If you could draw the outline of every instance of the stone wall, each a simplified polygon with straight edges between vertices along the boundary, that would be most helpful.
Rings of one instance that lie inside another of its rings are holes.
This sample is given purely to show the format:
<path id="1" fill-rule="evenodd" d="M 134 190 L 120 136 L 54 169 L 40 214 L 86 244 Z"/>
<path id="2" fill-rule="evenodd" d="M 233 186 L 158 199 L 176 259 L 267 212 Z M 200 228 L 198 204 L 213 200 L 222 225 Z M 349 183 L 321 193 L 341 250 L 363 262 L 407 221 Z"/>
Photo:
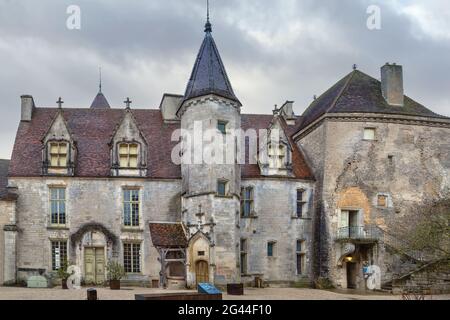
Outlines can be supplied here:
<path id="1" fill-rule="evenodd" d="M 314 193 L 314 183 L 306 181 L 274 179 L 260 179 L 242 180 L 242 187 L 252 186 L 254 191 L 254 202 L 255 218 L 240 218 L 239 227 L 240 238 L 247 239 L 247 269 L 248 275 L 242 280 L 249 281 L 255 276 L 263 275 L 264 281 L 275 283 L 280 282 L 287 284 L 306 280 L 307 283 L 311 281 L 312 265 L 312 220 L 314 203 L 313 199 Z M 306 255 L 305 272 L 297 276 L 296 267 L 296 240 L 304 240 Z M 295 217 L 296 211 L 296 189 L 306 189 L 305 200 L 307 198 L 305 218 L 301 219 Z M 270 240 L 276 243 L 273 257 L 267 257 L 267 244 Z"/>
<path id="2" fill-rule="evenodd" d="M 450 189 L 450 132 L 449 128 L 435 127 L 418 123 L 404 123 L 326 120 L 317 128 L 308 135 L 300 139 L 299 143 L 315 167 L 322 161 L 323 178 L 319 180 L 317 187 L 322 189 L 323 211 L 316 214 L 321 217 L 321 229 L 316 229 L 316 235 L 325 230 L 328 237 L 322 244 L 321 254 L 322 270 L 335 282 L 340 282 L 341 273 L 336 266 L 337 259 L 335 237 L 337 231 L 340 209 L 344 206 L 356 206 L 363 211 L 365 224 L 374 224 L 386 230 L 400 217 L 408 214 L 408 209 L 422 204 L 427 201 L 448 197 Z M 363 140 L 364 128 L 375 128 L 377 138 L 373 141 Z M 385 207 L 377 206 L 377 195 L 386 195 L 387 203 Z M 382 245 L 379 254 L 382 262 L 384 251 Z M 387 270 L 381 265 L 383 275 Z M 321 152 L 322 148 L 326 149 L 325 153 Z"/>
<path id="3" fill-rule="evenodd" d="M 141 264 L 143 277 L 136 277 L 142 280 L 150 278 L 159 279 L 160 262 L 156 259 L 160 256 L 152 244 L 148 225 L 149 221 L 180 221 L 181 207 L 175 207 L 180 204 L 181 181 L 177 180 L 157 181 L 152 181 L 141 179 L 90 179 L 55 177 L 45 178 L 11 178 L 10 183 L 18 187 L 19 198 L 17 204 L 19 234 L 18 235 L 18 249 L 17 264 L 19 281 L 24 279 L 35 270 L 43 268 L 49 272 L 51 268 L 51 252 L 50 243 L 51 239 L 68 239 L 69 259 L 79 261 L 78 247 L 73 247 L 70 240 L 71 235 L 87 224 L 100 223 L 118 239 L 117 250 L 114 254 L 122 261 L 122 242 L 127 241 L 141 241 Z M 123 207 L 123 187 L 138 187 L 141 191 L 141 209 L 140 226 L 136 229 L 125 228 L 122 223 Z M 50 225 L 49 192 L 49 186 L 66 186 L 66 207 L 68 223 L 67 228 L 55 228 Z"/>
<path id="4" fill-rule="evenodd" d="M 15 201 L 0 201 L 0 285 L 2 285 L 6 282 L 10 282 L 12 279 L 10 278 L 14 275 L 15 265 L 15 259 L 8 254 L 12 252 L 7 248 L 10 243 L 10 232 L 4 230 L 6 225 L 10 225 L 14 223 L 15 207 Z M 15 246 L 15 243 L 12 244 Z"/>

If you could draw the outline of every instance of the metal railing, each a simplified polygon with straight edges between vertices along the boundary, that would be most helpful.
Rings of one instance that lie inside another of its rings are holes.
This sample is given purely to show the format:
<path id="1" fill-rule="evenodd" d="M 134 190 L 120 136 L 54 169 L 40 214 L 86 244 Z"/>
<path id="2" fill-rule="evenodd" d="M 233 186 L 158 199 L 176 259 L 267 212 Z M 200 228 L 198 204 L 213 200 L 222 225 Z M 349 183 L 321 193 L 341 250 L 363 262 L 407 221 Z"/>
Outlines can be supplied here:
<path id="1" fill-rule="evenodd" d="M 346 240 L 350 239 L 357 240 L 380 240 L 382 237 L 382 231 L 377 226 L 373 225 L 367 225 L 363 226 L 356 226 L 342 227 L 337 230 L 336 240 Z"/>

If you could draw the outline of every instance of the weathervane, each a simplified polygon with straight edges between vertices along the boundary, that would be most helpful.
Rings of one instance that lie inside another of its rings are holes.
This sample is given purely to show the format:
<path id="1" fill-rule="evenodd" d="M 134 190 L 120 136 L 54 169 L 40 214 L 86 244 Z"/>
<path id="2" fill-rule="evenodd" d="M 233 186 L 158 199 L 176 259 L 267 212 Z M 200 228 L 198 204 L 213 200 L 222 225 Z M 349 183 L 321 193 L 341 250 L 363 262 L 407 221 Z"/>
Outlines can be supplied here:
<path id="1" fill-rule="evenodd" d="M 210 22 L 210 15 L 209 4 L 209 0 L 207 0 L 207 21 L 205 25 L 205 32 L 209 33 L 212 32 L 212 26 Z"/>

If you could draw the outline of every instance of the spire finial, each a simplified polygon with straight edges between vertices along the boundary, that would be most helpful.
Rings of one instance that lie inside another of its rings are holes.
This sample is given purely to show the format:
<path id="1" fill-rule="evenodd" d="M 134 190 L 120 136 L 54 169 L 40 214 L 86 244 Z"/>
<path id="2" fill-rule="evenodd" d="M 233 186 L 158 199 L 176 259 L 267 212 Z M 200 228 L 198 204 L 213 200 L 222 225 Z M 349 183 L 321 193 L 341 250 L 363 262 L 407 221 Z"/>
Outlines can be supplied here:
<path id="1" fill-rule="evenodd" d="M 208 33 L 212 32 L 212 24 L 210 22 L 210 15 L 209 4 L 209 0 L 205 0 L 207 1 L 207 21 L 205 25 L 205 32 Z"/>
<path id="2" fill-rule="evenodd" d="M 99 93 L 103 92 L 102 91 L 102 80 L 101 67 L 99 67 Z"/>

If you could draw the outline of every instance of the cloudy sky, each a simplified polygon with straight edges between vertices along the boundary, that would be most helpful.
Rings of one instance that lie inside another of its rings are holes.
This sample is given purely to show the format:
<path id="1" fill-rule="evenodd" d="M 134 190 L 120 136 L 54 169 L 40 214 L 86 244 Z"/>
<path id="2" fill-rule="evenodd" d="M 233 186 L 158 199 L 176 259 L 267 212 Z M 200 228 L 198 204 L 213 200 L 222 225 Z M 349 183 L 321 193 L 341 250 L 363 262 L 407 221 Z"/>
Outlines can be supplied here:
<path id="1" fill-rule="evenodd" d="M 214 35 L 236 94 L 244 105 L 243 113 L 270 113 L 274 104 L 280 105 L 286 100 L 295 100 L 295 113 L 301 114 L 315 95 L 319 95 L 350 71 L 354 63 L 361 70 L 379 79 L 379 67 L 387 62 L 396 62 L 403 65 L 406 94 L 438 113 L 450 116 L 450 5 L 447 0 L 342 0 L 338 1 L 294 0 L 211 0 L 211 13 Z M 54 106 L 58 97 L 62 96 L 66 107 L 88 107 L 97 92 L 99 65 L 103 71 L 103 91 L 113 107 L 123 107 L 124 97 L 131 97 L 134 108 L 157 108 L 163 93 L 183 93 L 202 39 L 205 19 L 205 0 L 39 0 L 0 0 L 0 158 L 10 158 L 13 143 L 20 115 L 20 94 L 32 94 L 38 106 Z M 68 5 L 78 5 L 81 10 L 81 30 L 69 30 L 65 24 L 69 16 L 66 12 Z M 367 7 L 377 5 L 381 10 L 381 30 L 367 29 Z"/>

